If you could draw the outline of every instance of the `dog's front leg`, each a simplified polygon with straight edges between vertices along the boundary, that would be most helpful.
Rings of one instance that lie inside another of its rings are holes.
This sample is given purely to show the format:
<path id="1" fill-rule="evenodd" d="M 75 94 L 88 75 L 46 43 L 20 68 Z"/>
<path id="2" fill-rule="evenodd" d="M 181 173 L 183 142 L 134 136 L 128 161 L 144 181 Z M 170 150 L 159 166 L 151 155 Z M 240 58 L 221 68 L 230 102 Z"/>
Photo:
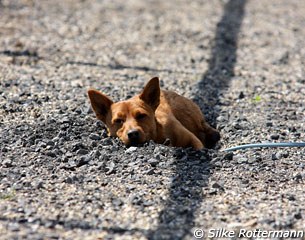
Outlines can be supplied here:
<path id="1" fill-rule="evenodd" d="M 169 124 L 166 125 L 169 125 L 165 127 L 166 136 L 168 136 L 170 140 L 172 146 L 177 147 L 184 147 L 182 148 L 192 147 L 197 150 L 204 148 L 204 146 L 202 142 L 191 132 L 187 129 L 176 119 L 172 119 Z"/>

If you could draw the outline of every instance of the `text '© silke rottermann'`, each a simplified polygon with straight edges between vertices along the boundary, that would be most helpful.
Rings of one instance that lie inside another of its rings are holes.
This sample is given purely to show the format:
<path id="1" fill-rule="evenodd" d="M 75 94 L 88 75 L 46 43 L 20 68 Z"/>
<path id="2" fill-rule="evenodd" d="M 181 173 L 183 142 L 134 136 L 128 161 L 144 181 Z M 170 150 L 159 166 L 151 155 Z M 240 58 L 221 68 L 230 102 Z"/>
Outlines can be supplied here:
<path id="1" fill-rule="evenodd" d="M 303 238 L 305 235 L 305 231 L 299 230 L 301 231 L 293 230 L 264 230 L 258 229 L 252 230 L 240 229 L 237 231 L 222 229 L 210 229 L 208 232 L 208 237 L 213 238 L 228 238 L 232 237 L 245 238 L 269 238 L 267 239 L 274 238 Z"/>

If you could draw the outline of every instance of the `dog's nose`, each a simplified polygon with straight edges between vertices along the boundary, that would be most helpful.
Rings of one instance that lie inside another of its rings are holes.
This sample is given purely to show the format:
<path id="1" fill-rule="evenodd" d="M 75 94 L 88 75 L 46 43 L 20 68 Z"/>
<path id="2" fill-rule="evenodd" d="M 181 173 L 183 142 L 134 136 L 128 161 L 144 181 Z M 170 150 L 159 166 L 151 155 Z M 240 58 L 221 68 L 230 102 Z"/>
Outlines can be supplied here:
<path id="1" fill-rule="evenodd" d="M 140 135 L 138 130 L 134 129 L 132 129 L 128 131 L 127 134 L 129 140 L 133 142 L 138 140 Z"/>

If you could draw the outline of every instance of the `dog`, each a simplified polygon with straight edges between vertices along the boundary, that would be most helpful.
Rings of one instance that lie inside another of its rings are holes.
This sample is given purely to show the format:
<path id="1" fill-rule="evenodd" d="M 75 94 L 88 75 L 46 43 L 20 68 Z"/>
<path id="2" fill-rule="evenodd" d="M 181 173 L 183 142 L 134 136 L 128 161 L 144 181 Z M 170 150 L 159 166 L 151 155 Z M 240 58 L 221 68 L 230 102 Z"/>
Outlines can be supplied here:
<path id="1" fill-rule="evenodd" d="M 95 113 L 97 118 L 103 122 L 107 128 L 109 136 L 118 137 L 126 146 L 136 146 L 151 140 L 157 143 L 164 143 L 169 139 L 170 146 L 186 148 L 191 147 L 197 150 L 204 148 L 213 148 L 220 138 L 220 135 L 218 131 L 210 126 L 206 121 L 199 107 L 192 101 L 172 91 L 160 90 L 159 77 L 153 77 L 146 85 L 141 93 L 125 101 L 114 102 L 106 95 L 94 89 L 88 90 L 88 94 L 92 108 Z"/>

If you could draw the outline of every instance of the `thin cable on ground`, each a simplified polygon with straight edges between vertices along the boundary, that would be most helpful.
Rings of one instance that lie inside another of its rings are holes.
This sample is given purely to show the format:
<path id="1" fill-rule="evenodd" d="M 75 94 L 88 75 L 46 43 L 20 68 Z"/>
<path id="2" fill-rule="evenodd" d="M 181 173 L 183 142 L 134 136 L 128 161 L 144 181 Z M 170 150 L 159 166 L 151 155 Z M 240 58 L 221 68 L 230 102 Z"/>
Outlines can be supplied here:
<path id="1" fill-rule="evenodd" d="M 305 147 L 305 142 L 282 142 L 278 143 L 263 143 L 249 144 L 241 145 L 229 148 L 227 148 L 221 151 L 227 151 L 225 152 L 250 148 L 263 148 L 270 147 L 268 148 L 281 147 Z"/>

